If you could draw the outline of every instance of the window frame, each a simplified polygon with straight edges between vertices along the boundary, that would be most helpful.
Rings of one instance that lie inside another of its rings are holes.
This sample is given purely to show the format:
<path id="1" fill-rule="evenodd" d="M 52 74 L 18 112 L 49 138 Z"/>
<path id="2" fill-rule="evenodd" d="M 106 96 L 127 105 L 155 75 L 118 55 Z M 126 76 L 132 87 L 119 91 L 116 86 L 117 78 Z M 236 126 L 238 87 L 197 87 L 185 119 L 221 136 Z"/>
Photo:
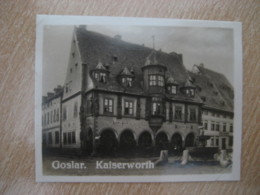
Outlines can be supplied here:
<path id="1" fill-rule="evenodd" d="M 174 115 L 173 119 L 177 121 L 183 121 L 184 120 L 183 113 L 183 106 L 179 105 L 174 105 Z M 177 114 L 177 111 L 181 111 L 180 114 L 180 118 L 177 118 L 178 115 L 179 117 L 179 114 Z"/>
<path id="2" fill-rule="evenodd" d="M 149 87 L 159 86 L 160 87 L 164 87 L 165 85 L 165 79 L 163 75 L 159 74 L 149 74 L 148 77 L 148 82 L 149 80 L 148 84 L 149 82 Z"/>
<path id="3" fill-rule="evenodd" d="M 129 116 L 133 116 L 134 114 L 134 101 L 132 100 L 124 100 L 124 115 Z M 126 108 L 128 108 L 128 113 L 126 113 Z"/>
<path id="4" fill-rule="evenodd" d="M 104 114 L 113 114 L 114 112 L 114 99 L 106 97 L 104 97 L 103 106 L 103 110 Z M 106 100 L 108 102 L 106 106 Z M 111 106 L 110 104 L 111 101 Z M 110 109 L 111 107 L 111 111 Z"/>
<path id="5" fill-rule="evenodd" d="M 55 144 L 59 144 L 60 140 L 59 131 L 55 131 Z"/>
<path id="6" fill-rule="evenodd" d="M 197 122 L 198 117 L 197 116 L 197 111 L 195 110 L 198 110 L 194 107 L 190 107 L 189 110 L 189 122 Z M 192 118 L 193 117 L 195 118 Z"/>

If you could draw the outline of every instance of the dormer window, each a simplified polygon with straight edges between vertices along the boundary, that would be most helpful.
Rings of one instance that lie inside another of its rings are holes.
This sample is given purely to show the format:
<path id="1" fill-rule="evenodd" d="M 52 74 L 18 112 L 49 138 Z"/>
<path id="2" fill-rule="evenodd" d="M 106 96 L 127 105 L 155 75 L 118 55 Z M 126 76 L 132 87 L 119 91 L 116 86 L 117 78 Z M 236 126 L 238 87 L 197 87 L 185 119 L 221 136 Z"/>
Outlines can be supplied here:
<path id="1" fill-rule="evenodd" d="M 106 74 L 104 73 L 100 73 L 100 82 L 105 83 L 106 81 Z"/>
<path id="2" fill-rule="evenodd" d="M 167 92 L 170 94 L 177 94 L 177 89 L 178 83 L 174 80 L 172 76 L 170 76 L 167 80 L 166 84 L 167 88 Z"/>
<path id="3" fill-rule="evenodd" d="M 132 83 L 133 79 L 132 77 L 122 77 L 122 81 L 121 81 L 123 85 L 125 85 L 129 87 L 132 87 Z"/>
<path id="4" fill-rule="evenodd" d="M 189 80 L 187 80 L 183 88 L 182 87 L 184 94 L 185 92 L 186 96 L 193 97 L 195 96 L 195 86 L 192 85 Z"/>
<path id="5" fill-rule="evenodd" d="M 127 67 L 125 67 L 121 72 L 119 76 L 120 81 L 123 86 L 132 87 L 134 75 L 131 73 Z"/>
<path id="6" fill-rule="evenodd" d="M 173 86 L 169 86 L 167 87 L 168 93 L 173 94 L 177 94 L 177 86 L 175 85 L 171 85 Z"/>
<path id="7" fill-rule="evenodd" d="M 94 70 L 92 70 L 92 75 L 95 80 L 102 83 L 106 83 L 107 81 L 107 79 L 109 71 L 103 66 L 101 62 L 100 61 Z"/>
<path id="8" fill-rule="evenodd" d="M 186 95 L 192 97 L 196 96 L 195 95 L 195 92 L 193 88 L 187 88 L 186 91 Z"/>

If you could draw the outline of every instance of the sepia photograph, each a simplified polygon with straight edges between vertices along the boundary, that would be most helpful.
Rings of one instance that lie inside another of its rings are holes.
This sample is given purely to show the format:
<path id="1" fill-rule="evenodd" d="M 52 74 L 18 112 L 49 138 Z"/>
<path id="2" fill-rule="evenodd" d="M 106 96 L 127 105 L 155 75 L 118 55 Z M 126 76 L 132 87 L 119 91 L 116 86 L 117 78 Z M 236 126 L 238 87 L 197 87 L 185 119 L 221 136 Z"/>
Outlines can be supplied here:
<path id="1" fill-rule="evenodd" d="M 203 181 L 218 181 L 239 180 L 240 175 L 241 132 L 242 120 L 242 52 L 241 23 L 237 22 L 182 20 L 149 18 L 128 18 L 73 16 L 51 16 L 39 15 L 37 19 L 35 84 L 36 88 L 35 113 L 36 180 L 42 182 L 164 182 Z"/>

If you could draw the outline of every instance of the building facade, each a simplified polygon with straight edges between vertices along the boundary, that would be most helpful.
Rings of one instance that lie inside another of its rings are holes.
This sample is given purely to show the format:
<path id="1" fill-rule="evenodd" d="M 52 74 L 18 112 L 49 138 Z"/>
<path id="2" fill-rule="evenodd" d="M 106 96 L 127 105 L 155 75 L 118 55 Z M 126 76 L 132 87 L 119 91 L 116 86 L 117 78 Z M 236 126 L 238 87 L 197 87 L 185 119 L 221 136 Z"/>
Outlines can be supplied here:
<path id="1" fill-rule="evenodd" d="M 42 134 L 43 132 L 42 136 L 43 140 L 42 139 L 43 148 L 49 149 L 47 148 L 53 148 L 57 149 L 61 148 L 61 112 L 62 114 L 61 108 L 61 104 L 63 92 L 63 87 L 59 86 L 53 90 L 55 91 L 51 93 L 48 93 L 48 95 L 43 97 L 42 104 Z"/>
<path id="2" fill-rule="evenodd" d="M 72 39 L 70 57 L 63 92 L 60 101 L 61 118 L 59 139 L 61 148 L 65 150 L 75 150 L 91 154 L 100 153 L 128 152 L 137 151 L 142 152 L 165 149 L 171 152 L 178 152 L 185 148 L 194 146 L 200 133 L 200 126 L 207 121 L 211 122 L 211 118 L 207 118 L 206 111 L 212 111 L 211 107 L 207 107 L 193 78 L 198 74 L 188 72 L 183 64 L 182 55 L 174 52 L 166 53 L 139 45 L 123 41 L 120 36 L 111 37 L 87 30 L 85 26 L 80 26 L 75 28 Z M 225 138 L 229 136 L 223 133 L 215 136 Z M 49 112 L 44 104 L 43 109 L 43 115 Z M 44 130 L 42 135 L 48 137 L 49 131 Z M 226 118 L 226 130 L 231 121 Z M 210 131 L 204 130 L 205 135 Z M 58 131 L 54 129 L 52 133 Z M 47 126 L 43 125 L 43 129 Z"/>
<path id="3" fill-rule="evenodd" d="M 196 86 L 198 94 L 204 103 L 202 107 L 202 116 L 203 128 L 201 129 L 201 133 L 209 138 L 206 144 L 207 147 L 217 147 L 220 149 L 232 149 L 233 143 L 233 119 L 234 115 L 233 106 L 234 91 L 232 86 L 225 77 L 225 76 L 221 74 L 211 70 L 205 68 L 203 64 L 198 65 L 194 65 L 192 72 L 189 72 L 194 84 Z"/>

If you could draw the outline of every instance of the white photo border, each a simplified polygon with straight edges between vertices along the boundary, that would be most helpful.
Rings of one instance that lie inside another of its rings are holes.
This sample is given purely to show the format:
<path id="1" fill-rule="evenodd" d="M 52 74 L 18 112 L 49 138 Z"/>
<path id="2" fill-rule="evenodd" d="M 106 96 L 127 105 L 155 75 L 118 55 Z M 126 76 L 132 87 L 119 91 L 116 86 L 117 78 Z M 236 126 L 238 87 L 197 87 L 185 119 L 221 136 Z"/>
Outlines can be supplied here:
<path id="1" fill-rule="evenodd" d="M 243 71 L 242 60 L 242 25 L 240 22 L 226 21 L 212 21 L 194 20 L 147 18 L 123 17 L 108 17 L 86 16 L 72 16 L 50 15 L 37 15 L 36 26 L 36 48 L 35 71 L 35 155 L 36 177 L 36 182 L 184 182 L 191 181 L 195 182 L 202 181 L 234 181 L 240 179 L 241 153 L 242 121 L 242 75 Z M 42 164 L 42 144 L 41 146 L 42 134 L 41 120 L 42 76 L 43 48 L 43 33 L 45 25 L 81 25 L 79 24 L 94 25 L 120 25 L 151 26 L 163 26 L 186 27 L 201 27 L 224 28 L 233 29 L 234 37 L 234 106 L 234 126 L 233 161 L 231 173 L 223 174 L 201 174 L 179 175 L 171 175 L 127 176 L 47 176 L 43 175 Z"/>

